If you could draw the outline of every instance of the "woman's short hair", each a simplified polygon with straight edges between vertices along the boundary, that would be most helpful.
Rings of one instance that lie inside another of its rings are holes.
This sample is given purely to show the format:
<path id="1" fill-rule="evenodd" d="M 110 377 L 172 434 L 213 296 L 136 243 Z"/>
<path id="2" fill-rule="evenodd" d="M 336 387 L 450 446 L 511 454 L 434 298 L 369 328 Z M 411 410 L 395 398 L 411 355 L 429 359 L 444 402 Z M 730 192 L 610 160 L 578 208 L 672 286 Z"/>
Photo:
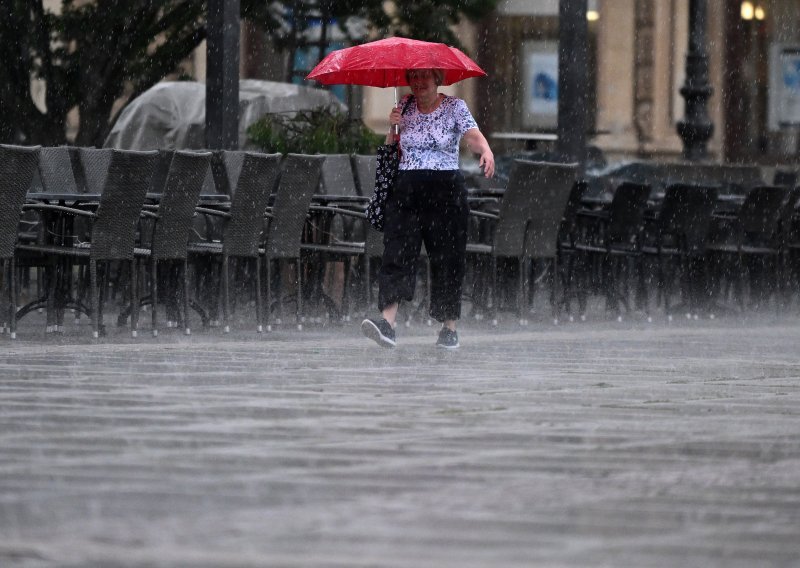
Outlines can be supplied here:
<path id="1" fill-rule="evenodd" d="M 435 84 L 438 86 L 442 85 L 444 80 L 444 71 L 441 69 L 437 69 L 433 68 L 428 70 L 430 70 L 434 78 Z M 407 69 L 405 73 L 406 82 L 411 83 L 410 74 L 413 71 L 423 70 L 421 69 Z"/>

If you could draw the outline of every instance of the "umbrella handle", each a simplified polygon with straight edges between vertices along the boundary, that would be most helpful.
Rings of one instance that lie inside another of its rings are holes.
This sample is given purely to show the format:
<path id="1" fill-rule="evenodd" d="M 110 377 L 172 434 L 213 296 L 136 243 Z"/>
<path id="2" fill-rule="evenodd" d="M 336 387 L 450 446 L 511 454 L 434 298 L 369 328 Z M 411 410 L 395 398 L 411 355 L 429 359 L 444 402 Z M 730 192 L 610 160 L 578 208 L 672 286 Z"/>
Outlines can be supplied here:
<path id="1" fill-rule="evenodd" d="M 397 87 L 395 85 L 394 90 L 394 105 L 396 109 L 399 103 Z M 399 137 L 399 125 L 394 125 L 394 134 Z"/>

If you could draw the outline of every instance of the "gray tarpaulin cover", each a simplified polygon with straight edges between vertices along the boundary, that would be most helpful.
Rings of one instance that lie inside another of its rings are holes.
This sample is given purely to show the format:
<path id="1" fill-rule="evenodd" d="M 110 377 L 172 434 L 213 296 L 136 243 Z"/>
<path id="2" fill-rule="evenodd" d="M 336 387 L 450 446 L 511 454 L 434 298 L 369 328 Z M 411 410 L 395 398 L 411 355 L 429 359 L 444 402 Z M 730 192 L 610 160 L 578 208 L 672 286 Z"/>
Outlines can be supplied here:
<path id="1" fill-rule="evenodd" d="M 179 82 L 160 82 L 129 103 L 122 112 L 103 146 L 121 149 L 148 150 L 163 148 L 172 149 L 199 149 L 205 147 L 205 83 L 183 81 Z M 324 90 L 284 83 L 258 80 L 240 80 L 240 103 L 239 144 L 242 149 L 255 148 L 247 143 L 246 128 L 266 113 L 299 111 L 333 104 L 345 108 L 332 93 Z"/>

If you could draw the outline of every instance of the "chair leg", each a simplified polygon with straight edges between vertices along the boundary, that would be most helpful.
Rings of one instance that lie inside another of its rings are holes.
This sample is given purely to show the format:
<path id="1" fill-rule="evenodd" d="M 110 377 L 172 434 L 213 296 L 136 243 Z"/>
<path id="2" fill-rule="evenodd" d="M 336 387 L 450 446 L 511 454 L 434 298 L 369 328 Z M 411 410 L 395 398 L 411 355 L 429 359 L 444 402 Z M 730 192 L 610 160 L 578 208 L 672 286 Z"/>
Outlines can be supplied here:
<path id="1" fill-rule="evenodd" d="M 130 310 L 131 314 L 130 318 L 131 332 L 132 337 L 138 337 L 138 325 L 140 304 L 139 283 L 139 261 L 135 258 L 131 260 L 131 276 L 130 280 L 131 286 L 131 303 Z"/>
<path id="2" fill-rule="evenodd" d="M 516 300 L 518 321 L 519 325 L 524 325 L 523 307 L 523 303 L 525 303 L 525 276 L 528 266 L 528 261 L 524 258 L 520 258 L 519 263 L 519 270 L 516 295 L 517 296 Z"/>
<path id="3" fill-rule="evenodd" d="M 223 256 L 222 263 L 222 277 L 223 299 L 223 333 L 230 333 L 229 315 L 230 313 L 229 284 L 229 256 Z"/>
<path id="4" fill-rule="evenodd" d="M 372 296 L 371 273 L 371 261 L 369 255 L 365 253 L 364 262 L 364 276 L 363 276 L 365 284 L 365 318 L 369 313 L 372 303 Z"/>
<path id="5" fill-rule="evenodd" d="M 17 292 L 16 285 L 17 281 L 16 274 L 16 264 L 15 259 L 13 256 L 5 262 L 8 266 L 8 278 L 9 300 L 9 313 L 8 318 L 10 325 L 10 339 L 16 339 L 17 319 L 16 315 L 17 307 Z"/>
<path id="6" fill-rule="evenodd" d="M 272 281 L 271 260 L 268 255 L 265 258 L 265 264 L 266 272 L 265 274 L 266 286 L 265 305 L 266 303 L 265 320 L 266 330 L 267 332 L 271 331 L 271 319 L 272 297 Z"/>
<path id="7" fill-rule="evenodd" d="M 54 256 L 50 259 L 48 268 L 46 272 L 47 284 L 46 321 L 46 333 L 56 332 L 56 305 L 57 284 L 59 269 L 59 260 Z"/>
<path id="8" fill-rule="evenodd" d="M 181 272 L 183 285 L 182 303 L 183 311 L 184 328 L 186 336 L 191 334 L 189 318 L 189 308 L 190 304 L 189 300 L 190 284 L 188 266 L 188 261 L 185 257 L 182 262 Z"/>
<path id="9" fill-rule="evenodd" d="M 152 307 L 151 318 L 152 336 L 157 337 L 158 335 L 158 306 L 159 300 L 158 277 L 158 262 L 155 258 L 151 258 L 151 277 L 150 286 Z"/>
<path id="10" fill-rule="evenodd" d="M 5 319 L 0 319 L 0 335 L 4 334 L 8 326 L 10 331 L 11 304 L 9 295 L 8 276 L 8 261 L 4 259 L 0 259 L 0 264 L 2 264 L 2 272 L 0 272 L 0 297 L 5 304 L 2 313 L 5 314 Z"/>
<path id="11" fill-rule="evenodd" d="M 302 316 L 303 312 L 302 301 L 302 284 L 303 286 L 301 263 L 299 258 L 295 259 L 296 273 L 296 314 L 297 329 L 302 331 Z"/>
<path id="12" fill-rule="evenodd" d="M 260 333 L 263 331 L 262 320 L 262 312 L 263 308 L 262 303 L 261 276 L 261 258 L 258 254 L 255 259 L 256 269 L 255 273 L 256 277 L 255 287 L 256 285 L 256 308 L 257 328 L 257 332 Z"/>
<path id="13" fill-rule="evenodd" d="M 97 287 L 97 260 L 91 259 L 89 264 L 90 278 L 90 287 L 89 291 L 92 314 L 93 334 L 93 338 L 97 339 L 99 336 L 99 299 L 98 297 L 99 291 Z"/>
<path id="14" fill-rule="evenodd" d="M 492 326 L 498 326 L 498 304 L 499 300 L 497 266 L 497 258 L 492 254 L 491 261 L 492 283 L 492 294 L 493 298 L 492 303 Z"/>
<path id="15" fill-rule="evenodd" d="M 559 292 L 560 278 L 559 274 L 560 270 L 560 266 L 558 260 L 558 253 L 552 259 L 552 266 L 551 293 L 550 302 L 554 324 L 558 324 L 559 316 L 559 305 L 560 307 Z"/>

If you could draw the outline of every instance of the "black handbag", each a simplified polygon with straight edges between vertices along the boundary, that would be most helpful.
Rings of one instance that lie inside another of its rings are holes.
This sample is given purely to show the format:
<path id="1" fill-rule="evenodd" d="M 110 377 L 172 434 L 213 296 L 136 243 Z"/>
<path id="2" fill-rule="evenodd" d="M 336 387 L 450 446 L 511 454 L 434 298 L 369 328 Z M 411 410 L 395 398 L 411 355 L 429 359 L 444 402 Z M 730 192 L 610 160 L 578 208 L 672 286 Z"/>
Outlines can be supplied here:
<path id="1" fill-rule="evenodd" d="M 365 212 L 367 219 L 375 229 L 382 232 L 384 225 L 384 215 L 385 205 L 389 195 L 393 189 L 399 169 L 400 155 L 399 142 L 394 142 L 379 146 L 377 150 L 377 159 L 376 176 L 374 190 Z M 402 112 L 404 114 L 414 97 L 410 96 L 404 105 Z"/>

